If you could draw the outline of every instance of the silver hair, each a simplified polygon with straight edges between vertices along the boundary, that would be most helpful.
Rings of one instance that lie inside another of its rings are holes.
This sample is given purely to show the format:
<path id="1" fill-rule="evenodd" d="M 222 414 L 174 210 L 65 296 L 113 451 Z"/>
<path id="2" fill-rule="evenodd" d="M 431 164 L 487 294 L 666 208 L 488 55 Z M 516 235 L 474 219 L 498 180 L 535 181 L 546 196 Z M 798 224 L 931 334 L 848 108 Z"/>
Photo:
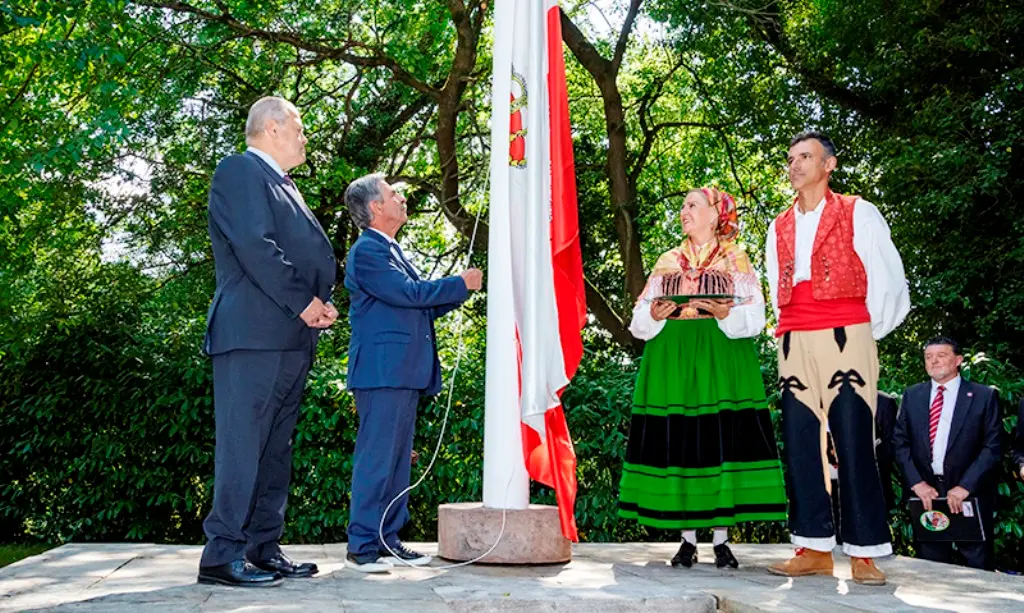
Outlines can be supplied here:
<path id="1" fill-rule="evenodd" d="M 381 183 L 386 179 L 382 173 L 372 173 L 359 178 L 350 183 L 345 192 L 344 199 L 348 209 L 349 215 L 355 225 L 362 230 L 368 228 L 373 219 L 373 214 L 370 208 L 370 203 L 374 201 L 383 201 L 383 195 L 381 189 Z"/>
<path id="2" fill-rule="evenodd" d="M 287 120 L 291 113 L 299 114 L 297 108 L 286 99 L 274 96 L 268 96 L 260 99 L 250 107 L 246 123 L 245 134 L 247 144 L 251 144 L 252 140 L 262 135 L 265 131 L 267 121 L 273 120 L 280 124 Z"/>

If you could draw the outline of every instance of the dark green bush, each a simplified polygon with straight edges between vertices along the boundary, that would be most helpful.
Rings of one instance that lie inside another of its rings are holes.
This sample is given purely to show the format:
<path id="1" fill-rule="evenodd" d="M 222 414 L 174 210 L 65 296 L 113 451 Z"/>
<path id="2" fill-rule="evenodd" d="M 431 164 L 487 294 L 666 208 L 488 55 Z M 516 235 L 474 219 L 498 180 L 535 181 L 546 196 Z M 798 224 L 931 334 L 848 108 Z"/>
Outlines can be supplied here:
<path id="1" fill-rule="evenodd" d="M 125 275 L 112 279 L 123 284 L 117 292 L 97 292 L 96 299 L 73 316 L 45 325 L 30 343 L 7 341 L 0 369 L 0 517 L 24 536 L 52 543 L 73 539 L 118 540 L 195 541 L 209 497 L 213 446 L 209 365 L 197 345 L 206 319 L 199 312 L 186 319 L 164 317 L 159 311 L 140 309 L 132 298 L 145 289 L 145 281 Z"/>

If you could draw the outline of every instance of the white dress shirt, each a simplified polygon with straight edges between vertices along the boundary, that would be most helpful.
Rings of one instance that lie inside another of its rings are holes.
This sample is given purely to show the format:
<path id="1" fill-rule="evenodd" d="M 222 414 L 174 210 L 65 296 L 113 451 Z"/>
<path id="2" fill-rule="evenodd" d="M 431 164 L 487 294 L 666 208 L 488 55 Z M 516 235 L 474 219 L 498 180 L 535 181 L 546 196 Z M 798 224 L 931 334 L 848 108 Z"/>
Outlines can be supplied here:
<path id="1" fill-rule="evenodd" d="M 945 388 L 943 392 L 943 404 L 932 452 L 932 470 L 938 476 L 942 476 L 944 472 L 944 463 L 956 401 L 962 378 L 958 375 L 953 379 L 941 385 Z M 930 416 L 930 407 L 936 396 L 939 384 L 932 379 L 928 406 Z"/>
<path id="2" fill-rule="evenodd" d="M 910 309 L 909 289 L 900 255 L 892 241 L 888 225 L 876 207 L 866 200 L 858 198 L 854 205 L 853 222 L 853 246 L 865 269 L 867 280 L 867 293 L 866 302 L 870 316 L 873 336 L 876 340 L 883 338 L 903 321 Z M 827 203 L 824 197 L 815 210 L 805 213 L 795 204 L 794 284 L 811 279 L 811 256 L 818 227 Z M 766 264 L 772 307 L 778 321 L 778 283 L 779 279 L 776 225 L 774 220 L 769 227 L 766 239 Z"/>
<path id="3" fill-rule="evenodd" d="M 274 158 L 267 153 L 261 150 L 251 146 L 248 146 L 247 151 L 251 152 L 259 157 L 269 165 L 279 176 L 284 177 L 286 174 Z"/>
<path id="4" fill-rule="evenodd" d="M 398 245 L 397 241 L 391 236 L 384 232 L 378 229 L 370 227 L 369 229 L 377 233 L 382 236 L 388 241 L 389 245 L 393 246 L 393 247 Z"/>

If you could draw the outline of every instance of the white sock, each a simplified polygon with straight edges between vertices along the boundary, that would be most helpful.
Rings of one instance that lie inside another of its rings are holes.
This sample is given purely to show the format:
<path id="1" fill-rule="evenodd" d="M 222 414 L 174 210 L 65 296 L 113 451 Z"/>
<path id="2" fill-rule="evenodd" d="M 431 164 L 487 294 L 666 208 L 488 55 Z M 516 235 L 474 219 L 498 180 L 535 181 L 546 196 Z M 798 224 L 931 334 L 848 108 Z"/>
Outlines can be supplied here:
<path id="1" fill-rule="evenodd" d="M 728 529 L 723 527 L 721 528 L 715 528 L 713 535 L 713 545 L 716 546 L 724 544 L 728 542 Z"/>
<path id="2" fill-rule="evenodd" d="M 682 533 L 682 539 L 685 541 L 695 545 L 697 544 L 696 530 L 683 530 Z"/>

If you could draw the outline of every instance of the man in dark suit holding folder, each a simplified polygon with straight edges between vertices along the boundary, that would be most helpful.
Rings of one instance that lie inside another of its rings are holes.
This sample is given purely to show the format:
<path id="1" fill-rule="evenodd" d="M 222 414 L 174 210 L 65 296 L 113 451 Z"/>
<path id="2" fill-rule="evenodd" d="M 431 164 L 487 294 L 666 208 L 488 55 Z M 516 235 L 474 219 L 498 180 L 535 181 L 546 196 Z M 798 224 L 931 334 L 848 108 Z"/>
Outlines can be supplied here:
<path id="1" fill-rule="evenodd" d="M 963 358 L 957 343 L 948 337 L 935 337 L 925 345 L 925 367 L 932 380 L 907 388 L 902 400 L 894 434 L 894 453 L 906 485 L 922 502 L 925 510 L 931 510 L 935 498 L 946 498 L 951 513 L 963 513 L 963 502 L 970 497 L 977 499 L 985 542 L 955 542 L 956 547 L 971 567 L 992 570 L 994 562 L 993 533 L 998 469 L 1000 462 L 1000 419 L 997 394 L 993 388 L 961 379 L 959 371 Z M 925 542 L 918 540 L 916 547 L 921 558 L 948 563 L 952 561 L 952 542 Z"/>

